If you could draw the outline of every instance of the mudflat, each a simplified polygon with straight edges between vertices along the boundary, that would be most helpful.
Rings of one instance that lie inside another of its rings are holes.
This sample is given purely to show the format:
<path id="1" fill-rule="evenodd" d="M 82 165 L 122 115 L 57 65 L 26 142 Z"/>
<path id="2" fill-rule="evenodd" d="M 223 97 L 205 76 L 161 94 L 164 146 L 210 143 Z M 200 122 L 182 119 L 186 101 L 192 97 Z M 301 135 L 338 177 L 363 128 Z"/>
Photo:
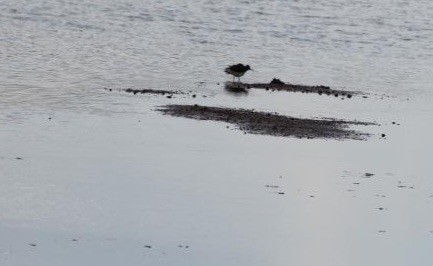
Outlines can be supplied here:
<path id="1" fill-rule="evenodd" d="M 333 139 L 345 139 L 364 140 L 368 138 L 370 134 L 350 129 L 350 125 L 372 125 L 375 123 L 355 121 L 350 121 L 335 119 L 316 119 L 298 118 L 281 115 L 276 113 L 262 112 L 252 110 L 218 107 L 213 107 L 197 105 L 166 105 L 156 109 L 164 114 L 178 117 L 182 117 L 200 120 L 209 120 L 226 122 L 233 124 L 238 128 L 246 133 L 267 135 L 289 137 L 314 139 L 312 138 Z"/>

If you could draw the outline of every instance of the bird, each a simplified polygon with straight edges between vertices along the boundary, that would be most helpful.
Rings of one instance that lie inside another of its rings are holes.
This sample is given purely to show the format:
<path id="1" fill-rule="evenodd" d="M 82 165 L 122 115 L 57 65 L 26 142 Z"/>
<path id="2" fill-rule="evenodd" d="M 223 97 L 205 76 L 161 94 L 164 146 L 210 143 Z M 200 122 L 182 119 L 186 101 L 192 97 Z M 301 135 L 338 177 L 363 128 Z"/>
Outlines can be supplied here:
<path id="1" fill-rule="evenodd" d="M 238 79 L 238 83 L 240 83 L 240 77 L 244 75 L 248 70 L 252 70 L 250 66 L 248 65 L 244 65 L 239 63 L 239 64 L 229 66 L 225 69 L 225 73 L 232 75 L 233 75 L 233 82 L 234 82 L 236 76 Z"/>

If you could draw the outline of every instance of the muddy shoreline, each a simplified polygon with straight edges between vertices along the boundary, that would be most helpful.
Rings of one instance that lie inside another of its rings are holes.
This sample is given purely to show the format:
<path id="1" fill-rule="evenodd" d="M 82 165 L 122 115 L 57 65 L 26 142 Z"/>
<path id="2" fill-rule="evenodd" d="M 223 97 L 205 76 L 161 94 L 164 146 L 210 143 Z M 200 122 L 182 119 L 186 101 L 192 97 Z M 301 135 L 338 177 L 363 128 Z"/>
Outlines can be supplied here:
<path id="1" fill-rule="evenodd" d="M 252 110 L 202 106 L 198 105 L 166 105 L 158 108 L 157 111 L 169 116 L 181 117 L 199 120 L 208 120 L 224 122 L 233 124 L 239 129 L 246 133 L 298 138 L 317 139 L 333 139 L 342 140 L 346 139 L 361 140 L 365 140 L 371 135 L 367 133 L 356 131 L 349 128 L 352 125 L 373 125 L 375 123 L 355 121 L 348 121 L 336 119 L 308 119 L 285 116 L 276 113 L 260 112 Z"/>

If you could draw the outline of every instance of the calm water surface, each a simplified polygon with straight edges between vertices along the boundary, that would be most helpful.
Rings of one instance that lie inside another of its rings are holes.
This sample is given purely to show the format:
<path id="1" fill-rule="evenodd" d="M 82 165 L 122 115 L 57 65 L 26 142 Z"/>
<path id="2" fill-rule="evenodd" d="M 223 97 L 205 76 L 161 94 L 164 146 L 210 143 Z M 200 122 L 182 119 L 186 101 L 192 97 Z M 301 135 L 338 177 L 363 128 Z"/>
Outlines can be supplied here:
<path id="1" fill-rule="evenodd" d="M 127 86 L 153 88 L 192 88 L 198 81 L 213 84 L 227 79 L 222 70 L 226 65 L 236 62 L 250 63 L 257 71 L 246 76 L 245 80 L 268 81 L 274 77 L 295 83 L 319 84 L 378 92 L 384 92 L 406 96 L 419 95 L 431 97 L 433 54 L 433 23 L 431 19 L 433 7 L 430 1 L 345 1 L 341 0 L 321 1 L 128 1 L 45 1 L 3 0 L 0 5 L 0 79 L 1 105 L 61 105 L 69 104 L 73 107 L 84 104 L 94 106 L 99 90 L 104 87 Z"/>

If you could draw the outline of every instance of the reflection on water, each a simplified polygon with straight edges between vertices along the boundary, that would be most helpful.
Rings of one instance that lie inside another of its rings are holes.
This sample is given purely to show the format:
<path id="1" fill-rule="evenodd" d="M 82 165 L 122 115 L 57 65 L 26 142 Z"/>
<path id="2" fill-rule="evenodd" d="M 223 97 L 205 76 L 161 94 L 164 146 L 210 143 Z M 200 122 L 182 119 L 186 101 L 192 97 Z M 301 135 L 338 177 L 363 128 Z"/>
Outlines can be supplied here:
<path id="1" fill-rule="evenodd" d="M 248 90 L 244 85 L 240 83 L 230 82 L 226 82 L 224 85 L 224 90 L 230 94 L 237 96 L 244 95 L 244 96 L 248 94 Z"/>

